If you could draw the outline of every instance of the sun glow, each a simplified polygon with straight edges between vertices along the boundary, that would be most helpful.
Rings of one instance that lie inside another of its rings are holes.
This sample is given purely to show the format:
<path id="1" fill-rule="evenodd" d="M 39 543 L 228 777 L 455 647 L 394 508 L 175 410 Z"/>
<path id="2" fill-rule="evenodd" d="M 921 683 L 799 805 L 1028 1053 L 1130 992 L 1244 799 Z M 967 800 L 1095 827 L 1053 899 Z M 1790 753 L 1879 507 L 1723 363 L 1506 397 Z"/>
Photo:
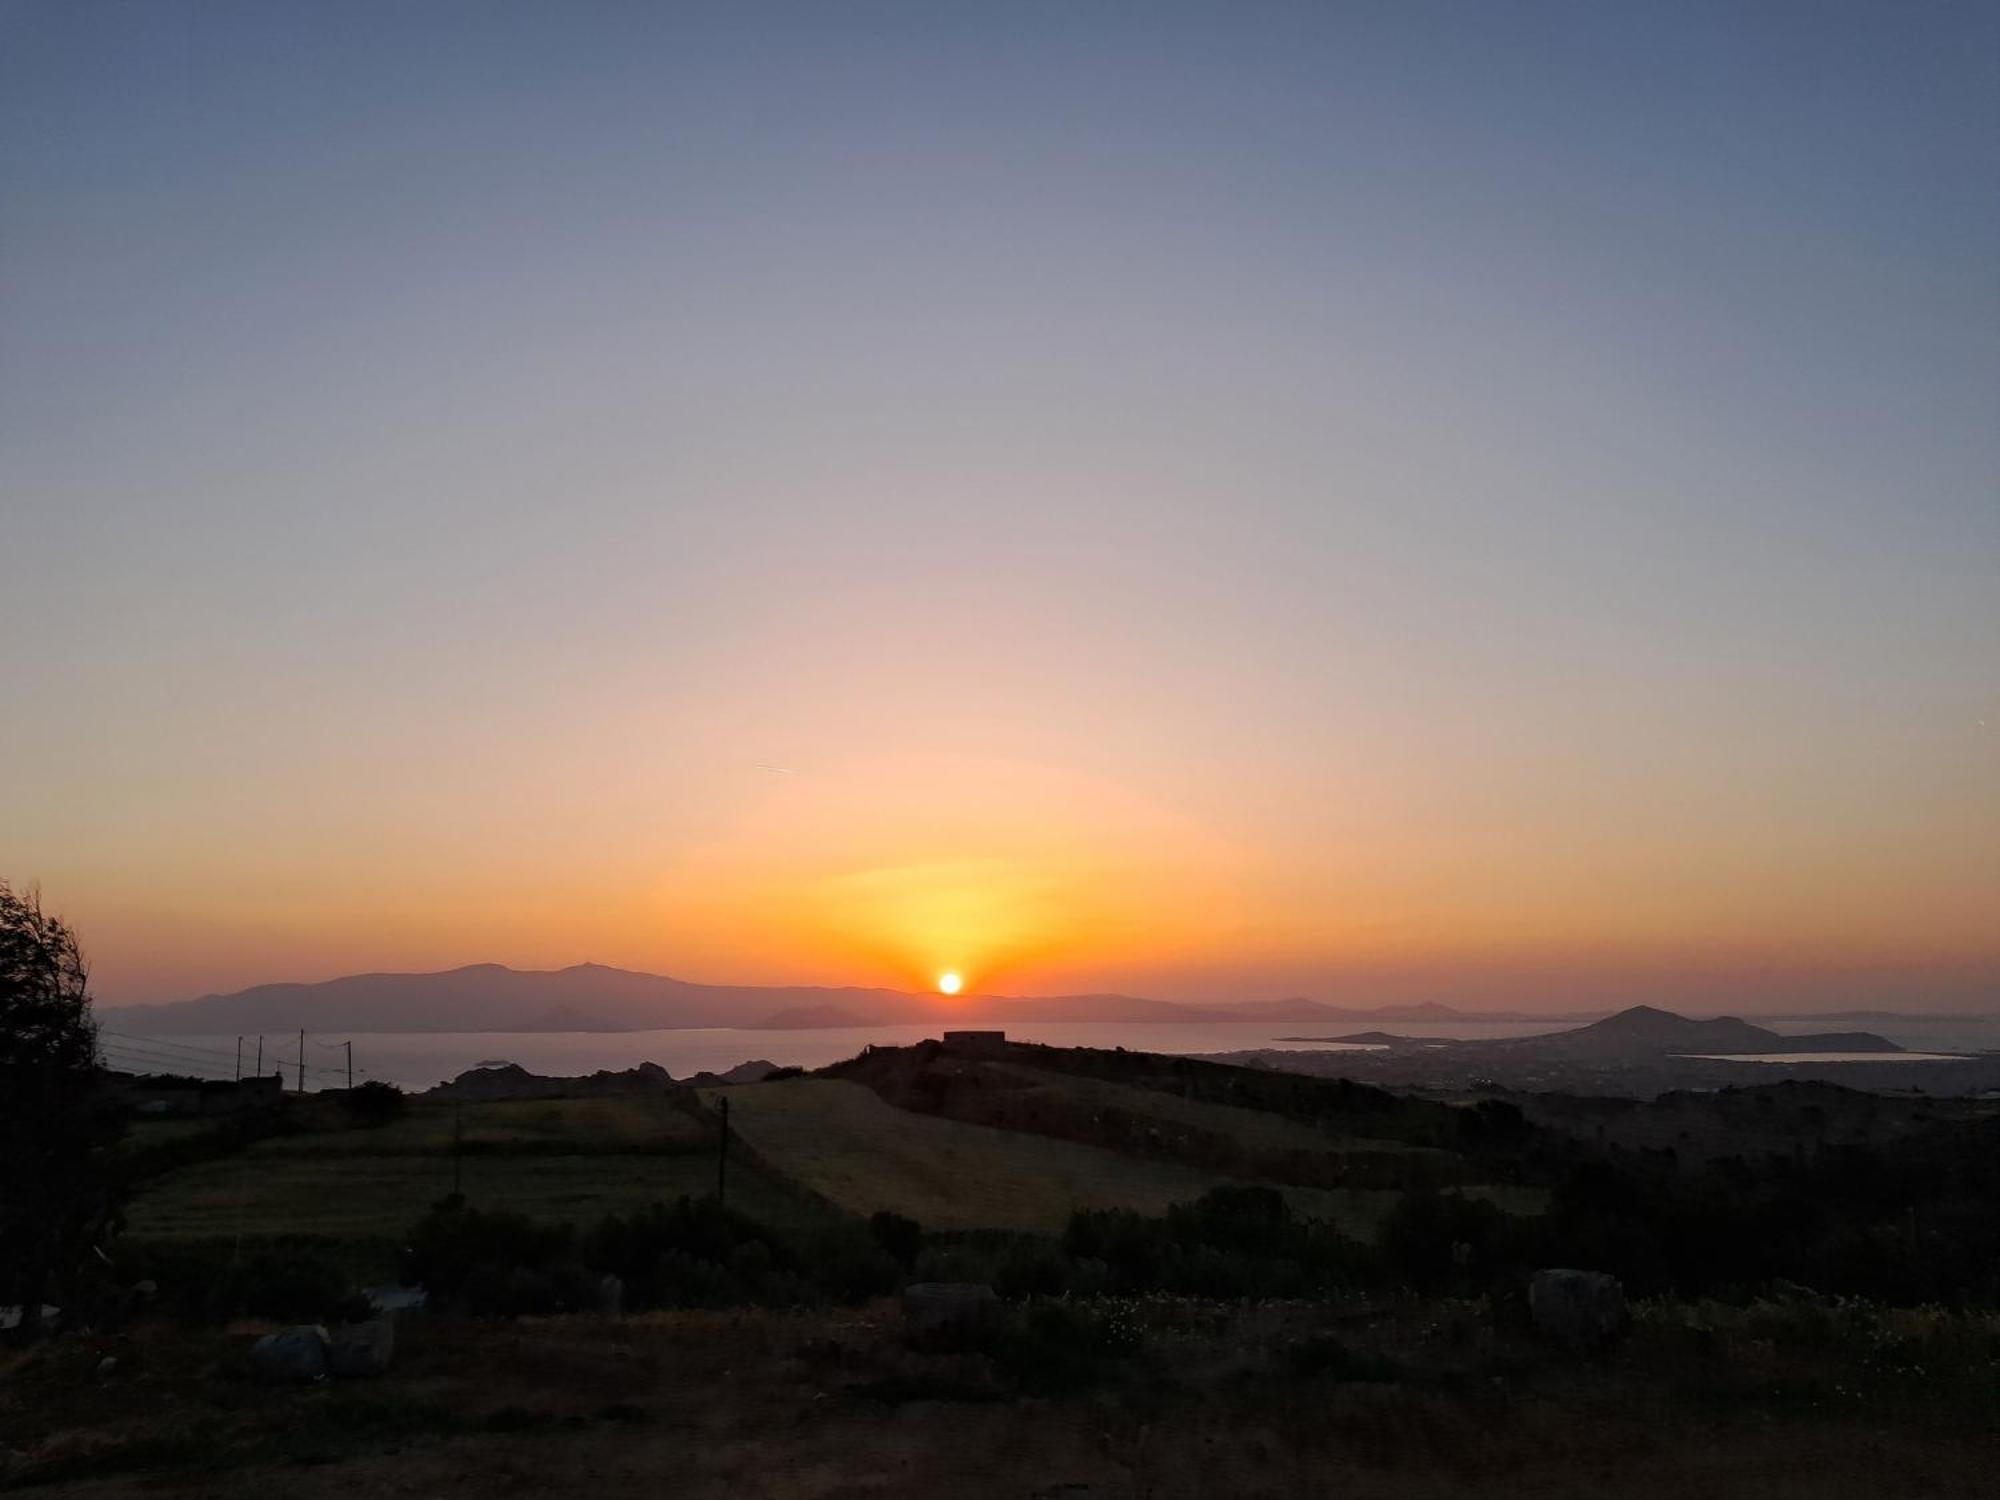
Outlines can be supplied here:
<path id="1" fill-rule="evenodd" d="M 957 972 L 945 972 L 938 977 L 938 988 L 941 993 L 949 996 L 958 994 L 962 987 L 962 978 Z"/>

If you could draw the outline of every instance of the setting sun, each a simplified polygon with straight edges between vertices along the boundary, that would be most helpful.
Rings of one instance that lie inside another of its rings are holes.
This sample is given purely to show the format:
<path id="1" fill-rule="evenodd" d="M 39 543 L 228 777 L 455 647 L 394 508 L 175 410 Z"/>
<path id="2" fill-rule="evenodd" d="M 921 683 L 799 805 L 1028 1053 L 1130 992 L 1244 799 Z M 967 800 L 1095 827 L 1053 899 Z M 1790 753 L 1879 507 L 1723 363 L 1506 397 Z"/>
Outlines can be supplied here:
<path id="1" fill-rule="evenodd" d="M 947 972 L 940 975 L 938 981 L 938 990 L 945 995 L 957 995 L 962 987 L 962 980 L 960 975 L 954 972 Z"/>

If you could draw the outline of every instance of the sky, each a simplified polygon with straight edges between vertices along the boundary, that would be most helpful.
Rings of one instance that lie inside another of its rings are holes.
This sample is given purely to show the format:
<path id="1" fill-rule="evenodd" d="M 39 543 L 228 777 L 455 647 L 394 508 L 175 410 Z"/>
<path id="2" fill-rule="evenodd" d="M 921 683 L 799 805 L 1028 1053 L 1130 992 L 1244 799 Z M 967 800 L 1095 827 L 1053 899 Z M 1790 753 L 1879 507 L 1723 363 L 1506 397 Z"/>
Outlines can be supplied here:
<path id="1" fill-rule="evenodd" d="M 366 970 L 595 961 L 720 982 L 929 984 L 953 969 L 972 991 L 1385 1001 L 2000 1009 L 2000 6 L 1989 4 L 590 4 L 3 3 L 0 15 L 0 878 L 31 883 L 82 932 L 101 999 L 130 1002 Z"/>

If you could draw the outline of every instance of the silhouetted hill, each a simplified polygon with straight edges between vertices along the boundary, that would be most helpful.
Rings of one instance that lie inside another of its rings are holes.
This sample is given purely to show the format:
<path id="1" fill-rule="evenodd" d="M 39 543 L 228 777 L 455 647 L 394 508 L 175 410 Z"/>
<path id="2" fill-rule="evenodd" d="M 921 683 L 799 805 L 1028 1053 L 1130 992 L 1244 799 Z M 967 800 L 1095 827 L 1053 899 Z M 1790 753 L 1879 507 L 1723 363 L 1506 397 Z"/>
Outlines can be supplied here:
<path id="1" fill-rule="evenodd" d="M 1522 1022 L 1584 1019 L 1578 1015 L 1563 1016 L 1516 1011 L 1466 1012 L 1436 1001 L 1372 1007 L 1340 1007 L 1300 997 L 1277 1001 L 1239 1002 L 1219 1008 L 1229 1019 L 1284 1021 L 1372 1022 L 1388 1021 L 1436 1023 L 1459 1021 L 1484 1022 Z"/>
<path id="2" fill-rule="evenodd" d="M 1244 1020 L 1226 1009 L 1190 1007 L 1114 993 L 1025 999 L 987 995 L 947 997 L 877 988 L 710 985 L 587 963 L 550 971 L 521 971 L 489 963 L 434 973 L 374 973 L 311 983 L 274 983 L 175 1003 L 107 1011 L 118 1028 L 155 1033 L 220 1034 L 306 1030 L 367 1032 L 616 1031 L 725 1026 L 807 1028 L 894 1024 L 947 1024 L 963 1019 L 1003 1023 Z"/>
<path id="3" fill-rule="evenodd" d="M 856 1014 L 869 1021 L 931 1019 L 936 1010 L 924 998 L 886 989 L 709 985 L 586 963 L 552 971 L 524 971 L 483 963 L 438 973 L 376 973 L 312 983 L 272 984 L 170 1004 L 105 1012 L 115 1027 L 148 1032 L 221 1034 L 292 1029 L 391 1032 L 537 1031 L 614 1031 L 756 1024 L 779 1010 Z"/>
<path id="4" fill-rule="evenodd" d="M 1799 1052 L 1900 1052 L 1902 1048 L 1882 1037 L 1866 1032 L 1826 1033 L 1787 1036 L 1734 1017 L 1695 1019 L 1641 1004 L 1572 1031 L 1510 1041 L 1509 1046 L 1536 1044 L 1571 1055 L 1625 1056 L 1640 1053 L 1744 1055 Z"/>

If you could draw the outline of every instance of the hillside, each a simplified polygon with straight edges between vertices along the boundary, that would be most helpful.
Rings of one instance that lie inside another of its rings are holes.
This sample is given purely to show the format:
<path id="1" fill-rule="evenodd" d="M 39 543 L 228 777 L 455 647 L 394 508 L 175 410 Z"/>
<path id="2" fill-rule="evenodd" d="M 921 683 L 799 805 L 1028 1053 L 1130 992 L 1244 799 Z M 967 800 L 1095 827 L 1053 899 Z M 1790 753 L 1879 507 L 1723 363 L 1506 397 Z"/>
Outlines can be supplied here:
<path id="1" fill-rule="evenodd" d="M 1785 1035 L 1735 1017 L 1691 1018 L 1651 1006 L 1635 1006 L 1594 1022 L 1571 1029 L 1506 1038 L 1468 1039 L 1419 1038 L 1378 1030 L 1327 1037 L 1283 1037 L 1280 1041 L 1325 1041 L 1393 1050 L 1420 1048 L 1432 1053 L 1544 1058 L 1553 1061 L 1616 1061 L 1665 1057 L 1748 1056 L 1799 1053 L 1900 1053 L 1905 1049 L 1877 1034 L 1858 1031 Z"/>
<path id="2" fill-rule="evenodd" d="M 1569 1055 L 1622 1056 L 1640 1053 L 1747 1055 L 1799 1052 L 1901 1052 L 1901 1047 L 1877 1035 L 1865 1032 L 1825 1033 L 1787 1036 L 1732 1016 L 1696 1020 L 1650 1006 L 1636 1006 L 1570 1031 L 1509 1040 L 1491 1045 L 1516 1048 L 1538 1046 Z"/>
<path id="3" fill-rule="evenodd" d="M 588 963 L 557 970 L 526 971 L 482 963 L 436 973 L 373 973 L 311 983 L 271 984 L 164 1005 L 110 1011 L 122 1027 L 149 1032 L 211 1034 L 294 1029 L 393 1032 L 600 1030 L 611 1031 L 747 1024 L 779 1010 L 831 1007 L 847 1012 L 923 1019 L 921 998 L 890 990 L 709 985 Z"/>

